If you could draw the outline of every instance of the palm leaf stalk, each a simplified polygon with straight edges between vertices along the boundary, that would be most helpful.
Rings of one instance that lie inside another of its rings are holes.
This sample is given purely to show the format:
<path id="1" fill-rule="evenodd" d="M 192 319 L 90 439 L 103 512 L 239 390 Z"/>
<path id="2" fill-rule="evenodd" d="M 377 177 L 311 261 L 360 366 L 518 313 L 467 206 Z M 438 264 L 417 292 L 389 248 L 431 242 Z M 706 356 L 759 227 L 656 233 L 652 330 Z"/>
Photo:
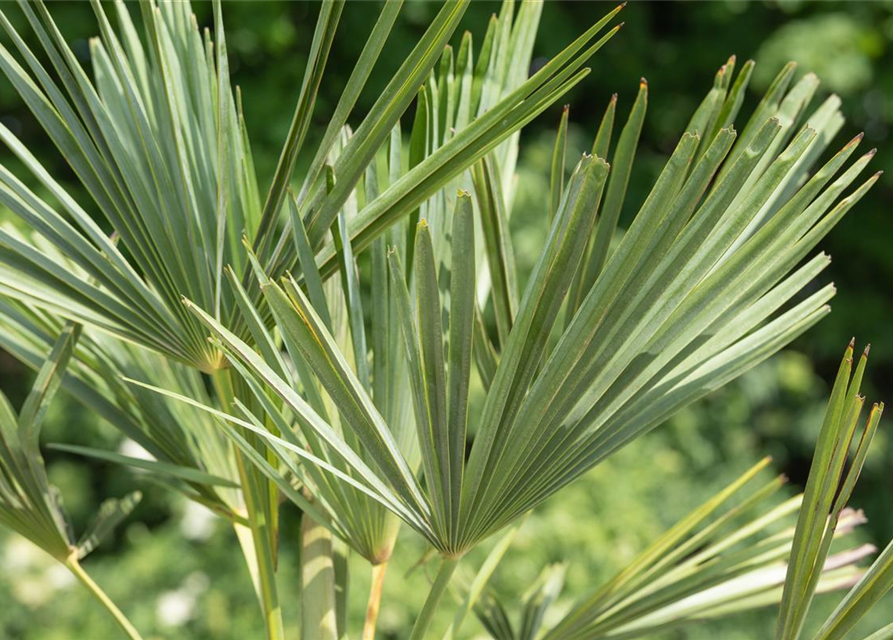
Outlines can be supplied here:
<path id="1" fill-rule="evenodd" d="M 631 440 L 648 431 L 681 408 L 762 361 L 824 316 L 834 289 L 829 285 L 795 303 L 794 298 L 829 262 L 821 254 L 796 267 L 877 180 L 877 174 L 845 195 L 874 154 L 873 150 L 846 166 L 862 138 L 858 135 L 816 171 L 813 166 L 842 124 L 837 98 L 830 98 L 813 111 L 807 109 L 818 83 L 809 75 L 790 87 L 793 66 L 784 68 L 738 136 L 733 126 L 752 64 L 733 85 L 733 58 L 720 71 L 634 221 L 573 310 L 567 294 L 604 235 L 615 231 L 595 223 L 598 212 L 623 201 L 627 177 L 611 174 L 605 160 L 585 155 L 564 186 L 545 247 L 502 337 L 495 340 L 477 328 L 481 296 L 505 295 L 505 287 L 483 285 L 476 259 L 475 201 L 489 247 L 510 247 L 505 224 L 483 224 L 485 216 L 504 222 L 506 202 L 497 155 L 487 155 L 473 185 L 477 197 L 458 192 L 448 234 L 433 235 L 445 222 L 423 215 L 413 233 L 393 232 L 394 246 L 388 253 L 389 289 L 377 284 L 374 298 L 395 299 L 421 463 L 418 474 L 368 389 L 366 350 L 340 349 L 317 290 L 338 261 L 344 281 L 344 254 L 348 245 L 353 255 L 366 246 L 362 236 L 351 234 L 350 208 L 336 253 L 309 261 L 310 236 L 306 228 L 294 238 L 294 252 L 307 255 L 300 277 L 287 275 L 276 282 L 255 262 L 260 289 L 300 377 L 266 357 L 277 343 L 259 334 L 244 340 L 195 303 L 186 303 L 251 387 L 253 397 L 237 403 L 238 413 L 217 416 L 261 436 L 286 468 L 296 474 L 297 459 L 317 465 L 387 507 L 420 533 L 443 557 L 443 581 L 458 557 L 541 502 Z M 647 96 L 644 83 L 615 152 L 618 166 L 630 162 Z M 473 360 L 487 386 L 484 408 L 475 425 L 467 425 L 467 398 Z M 334 399 L 339 423 L 313 405 L 320 390 Z M 490 272 L 504 268 L 505 251 L 484 251 Z M 469 427 L 475 434 L 469 459 L 464 454 Z M 247 402 L 265 403 L 265 413 L 253 414 Z M 489 346 L 484 358 L 471 355 L 481 343 Z M 271 414 L 278 427 L 274 433 L 263 426 Z M 245 318 L 263 316 L 255 305 Z M 329 185 L 337 184 L 337 172 L 329 172 Z"/>
<path id="2" fill-rule="evenodd" d="M 58 391 L 82 329 L 79 325 L 68 322 L 55 340 L 20 411 L 16 413 L 5 395 L 0 392 L 0 524 L 26 538 L 68 569 L 108 611 L 126 636 L 134 640 L 141 640 L 140 634 L 123 613 L 85 571 L 81 562 L 115 526 L 128 516 L 141 498 L 140 492 L 135 492 L 121 499 L 111 499 L 103 503 L 92 524 L 78 541 L 74 538 L 58 489 L 49 483 L 39 444 L 40 433 L 49 406 Z"/>

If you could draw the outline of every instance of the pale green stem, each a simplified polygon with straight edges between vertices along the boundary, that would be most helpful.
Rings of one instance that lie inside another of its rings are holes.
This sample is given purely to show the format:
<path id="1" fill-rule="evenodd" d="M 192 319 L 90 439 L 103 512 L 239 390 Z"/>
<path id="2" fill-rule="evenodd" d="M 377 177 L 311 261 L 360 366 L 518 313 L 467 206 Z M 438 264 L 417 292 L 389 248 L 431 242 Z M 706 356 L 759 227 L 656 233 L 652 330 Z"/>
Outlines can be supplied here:
<path id="1" fill-rule="evenodd" d="M 448 586 L 454 572 L 459 562 L 459 558 L 453 558 L 443 557 L 439 569 L 425 603 L 413 627 L 409 640 L 424 640 L 440 601 Z"/>
<path id="2" fill-rule="evenodd" d="M 63 563 L 72 573 L 95 597 L 108 611 L 114 618 L 116 622 L 131 640 L 142 640 L 142 637 L 132 624 L 123 613 L 112 601 L 93 579 L 87 574 L 78 561 L 76 556 L 72 555 Z"/>
<path id="3" fill-rule="evenodd" d="M 302 541 L 301 574 L 302 578 L 301 615 L 302 638 L 317 640 L 338 640 L 338 632 L 332 536 L 327 528 L 317 523 L 304 513 L 301 527 Z"/>
<path id="4" fill-rule="evenodd" d="M 363 631 L 362 640 L 374 640 L 377 622 L 383 590 L 388 563 L 387 561 L 372 566 L 372 580 Z"/>
<path id="5" fill-rule="evenodd" d="M 270 523 L 266 517 L 263 506 L 259 501 L 261 487 L 256 486 L 256 476 L 246 464 L 238 449 L 235 454 L 251 537 L 252 545 L 242 545 L 243 550 L 253 546 L 254 557 L 246 557 L 253 578 L 256 582 L 255 586 L 261 605 L 268 640 L 285 640 L 284 627 L 276 580 L 275 563 L 271 546 Z M 226 411 L 234 399 L 230 369 L 218 369 L 211 376 L 221 407 Z"/>
<path id="6" fill-rule="evenodd" d="M 255 502 L 252 490 L 244 491 L 246 508 L 248 512 L 248 519 L 254 545 L 257 575 L 259 586 L 259 595 L 263 611 L 268 640 L 284 640 L 285 636 L 281 609 L 276 581 L 275 562 L 273 558 L 266 518 L 259 505 Z M 240 472 L 240 479 L 244 489 L 252 480 L 249 476 L 242 457 L 237 453 L 237 459 Z"/>

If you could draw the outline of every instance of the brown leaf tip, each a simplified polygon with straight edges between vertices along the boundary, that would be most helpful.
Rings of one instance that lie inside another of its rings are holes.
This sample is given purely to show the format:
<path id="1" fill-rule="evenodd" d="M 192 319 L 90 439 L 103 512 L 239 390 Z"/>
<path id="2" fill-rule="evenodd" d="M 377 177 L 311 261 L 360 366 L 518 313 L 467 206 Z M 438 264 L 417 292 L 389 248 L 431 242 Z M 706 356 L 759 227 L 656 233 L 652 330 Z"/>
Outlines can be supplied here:
<path id="1" fill-rule="evenodd" d="M 852 337 L 850 341 L 849 340 L 848 348 L 850 349 L 854 348 L 855 342 L 855 337 Z"/>

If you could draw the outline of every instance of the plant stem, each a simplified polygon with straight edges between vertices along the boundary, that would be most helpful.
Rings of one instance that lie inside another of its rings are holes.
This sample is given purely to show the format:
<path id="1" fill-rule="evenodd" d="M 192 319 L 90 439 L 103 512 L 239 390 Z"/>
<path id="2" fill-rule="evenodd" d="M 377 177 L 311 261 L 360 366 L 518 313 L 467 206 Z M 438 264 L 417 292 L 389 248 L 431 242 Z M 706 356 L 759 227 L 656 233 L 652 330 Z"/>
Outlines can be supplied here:
<path id="1" fill-rule="evenodd" d="M 271 547 L 269 528 L 265 514 L 261 511 L 262 506 L 258 504 L 253 489 L 247 487 L 253 480 L 249 475 L 241 456 L 237 451 L 237 458 L 251 533 L 254 546 L 257 574 L 259 585 L 258 593 L 263 611 L 268 640 L 284 640 L 285 636 L 275 572 L 275 564 Z"/>
<path id="2" fill-rule="evenodd" d="M 443 557 L 439 569 L 425 603 L 413 627 L 409 640 L 423 640 L 433 619 L 434 614 L 443 595 L 459 562 L 459 558 Z"/>
<path id="3" fill-rule="evenodd" d="M 111 614 L 114 618 L 116 622 L 131 640 L 142 640 L 142 637 L 132 624 L 123 613 L 112 601 L 93 579 L 87 574 L 78 561 L 76 556 L 72 555 L 63 563 L 72 573 L 96 598 Z"/>
<path id="4" fill-rule="evenodd" d="M 253 558 L 246 556 L 252 576 L 256 581 L 255 588 L 260 601 L 268 640 L 285 640 L 284 626 L 276 581 L 276 572 L 271 529 L 273 525 L 263 502 L 268 496 L 267 481 L 246 464 L 240 452 L 236 450 L 235 455 L 251 538 L 254 554 Z M 235 397 L 230 369 L 219 369 L 211 375 L 212 382 L 222 408 L 226 409 L 233 401 Z M 248 545 L 243 545 L 244 551 Z M 269 507 L 276 508 L 276 504 Z"/>
<path id="5" fill-rule="evenodd" d="M 317 640 L 338 640 L 337 608 L 335 593 L 335 583 L 332 536 L 328 529 L 314 521 L 309 515 L 303 514 L 301 526 L 302 543 L 301 556 L 301 576 L 302 580 L 301 603 L 301 638 Z"/>
<path id="6" fill-rule="evenodd" d="M 372 581 L 363 631 L 362 640 L 374 640 L 377 622 L 388 563 L 389 562 L 385 561 L 372 567 Z"/>

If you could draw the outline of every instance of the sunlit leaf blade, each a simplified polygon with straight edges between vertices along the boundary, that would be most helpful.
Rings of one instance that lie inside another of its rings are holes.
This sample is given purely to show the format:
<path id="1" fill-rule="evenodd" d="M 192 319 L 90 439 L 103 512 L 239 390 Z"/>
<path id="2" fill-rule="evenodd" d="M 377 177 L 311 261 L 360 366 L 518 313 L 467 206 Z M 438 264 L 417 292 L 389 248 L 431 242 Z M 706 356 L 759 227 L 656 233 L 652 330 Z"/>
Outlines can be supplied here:
<path id="1" fill-rule="evenodd" d="M 890 543 L 887 547 L 868 569 L 827 620 L 816 636 L 816 640 L 826 640 L 843 638 L 865 614 L 880 601 L 883 596 L 893 587 L 893 543 Z"/>
<path id="2" fill-rule="evenodd" d="M 578 308 L 583 296 L 589 291 L 602 270 L 607 259 L 612 241 L 625 198 L 630 175 L 647 108 L 647 83 L 643 78 L 640 84 L 638 93 L 626 123 L 621 131 L 611 163 L 612 167 L 604 203 L 600 212 L 595 235 L 583 274 L 574 309 Z"/>
<path id="3" fill-rule="evenodd" d="M 567 130 L 569 114 L 569 107 L 566 106 L 562 112 L 562 117 L 559 124 L 555 145 L 553 151 L 550 176 L 550 199 L 549 220 L 553 219 L 559 207 L 564 189 L 565 175 L 565 166 L 567 138 Z M 606 149 L 604 154 L 593 151 L 593 155 L 600 157 L 607 157 Z"/>
<path id="4" fill-rule="evenodd" d="M 501 186 L 500 173 L 494 155 L 480 160 L 472 170 L 472 175 L 484 239 L 485 252 L 491 285 L 491 297 L 500 345 L 504 345 L 512 328 L 518 307 L 518 287 L 513 248 L 508 228 L 505 199 Z"/>

